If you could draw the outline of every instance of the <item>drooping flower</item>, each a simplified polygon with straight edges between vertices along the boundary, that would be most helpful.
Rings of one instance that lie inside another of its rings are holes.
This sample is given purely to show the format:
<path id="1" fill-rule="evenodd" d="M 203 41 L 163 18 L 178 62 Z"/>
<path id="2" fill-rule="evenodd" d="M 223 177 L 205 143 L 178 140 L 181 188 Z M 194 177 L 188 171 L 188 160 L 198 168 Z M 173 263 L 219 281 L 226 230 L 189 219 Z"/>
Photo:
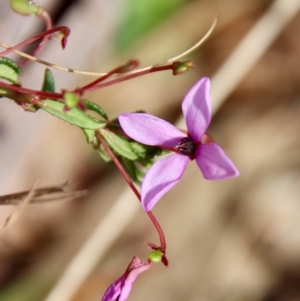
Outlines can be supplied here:
<path id="1" fill-rule="evenodd" d="M 185 97 L 182 104 L 182 109 L 188 131 L 187 135 L 166 121 L 151 115 L 143 113 L 124 113 L 119 116 L 119 121 L 124 132 L 132 139 L 146 145 L 157 146 L 175 152 L 172 154 L 164 157 L 153 164 L 146 174 L 141 186 L 141 202 L 144 210 L 150 211 L 163 195 L 179 182 L 190 160 L 195 160 L 205 179 L 212 180 L 228 179 L 239 175 L 238 170 L 224 152 L 219 145 L 207 139 L 205 133 L 211 121 L 210 90 L 210 80 L 207 78 L 202 78 L 191 88 Z"/>
<path id="2" fill-rule="evenodd" d="M 133 258 L 126 270 L 124 274 L 117 280 L 112 284 L 109 287 L 106 291 L 102 299 L 102 301 L 125 301 L 128 297 L 130 293 L 133 284 L 137 277 L 143 272 L 149 269 L 151 265 L 151 262 L 143 263 L 139 258 L 135 257 L 133 257 Z"/>

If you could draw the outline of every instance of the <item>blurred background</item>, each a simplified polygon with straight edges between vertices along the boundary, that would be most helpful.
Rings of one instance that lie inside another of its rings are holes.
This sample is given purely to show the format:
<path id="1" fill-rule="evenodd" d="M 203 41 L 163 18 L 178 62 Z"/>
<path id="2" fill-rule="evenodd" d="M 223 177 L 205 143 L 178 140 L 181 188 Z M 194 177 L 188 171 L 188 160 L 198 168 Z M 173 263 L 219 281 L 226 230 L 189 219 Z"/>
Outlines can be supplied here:
<path id="1" fill-rule="evenodd" d="M 185 74 L 175 77 L 169 72 L 148 75 L 90 93 L 86 97 L 102 106 L 112 119 L 122 112 L 144 110 L 173 122 L 180 122 L 182 99 L 193 83 L 203 76 L 212 77 L 212 101 L 215 114 L 208 132 L 222 147 L 240 170 L 241 176 L 232 180 L 213 182 L 205 181 L 194 163 L 190 165 L 182 181 L 163 198 L 154 211 L 164 230 L 167 239 L 169 268 L 156 264 L 146 273 L 142 274 L 133 287 L 129 300 L 216 301 L 236 300 L 287 301 L 300 300 L 300 71 L 300 7 L 299 0 L 272 1 L 268 0 L 113 0 L 51 0 L 36 1 L 50 12 L 56 25 L 66 25 L 72 29 L 66 49 L 62 51 L 58 40 L 51 40 L 39 56 L 53 63 L 76 69 L 103 72 L 122 64 L 130 58 L 137 58 L 145 66 L 161 63 L 191 47 L 207 32 L 215 17 L 219 17 L 216 29 L 204 45 L 186 57 L 195 61 L 196 67 Z M 41 111 L 34 114 L 26 112 L 9 100 L 2 98 L 0 104 L 0 195 L 31 189 L 38 179 L 40 186 L 55 185 L 70 181 L 76 189 L 88 189 L 91 193 L 86 197 L 66 202 L 50 202 L 46 204 L 28 206 L 13 224 L 2 231 L 0 238 L 0 301 L 89 301 L 100 300 L 106 288 L 122 274 L 134 255 L 146 260 L 148 250 L 143 241 L 157 242 L 157 236 L 151 224 L 114 166 L 110 164 L 105 165 L 87 143 L 80 130 Z M 7 0 L 0 0 L 0 41 L 12 46 L 44 29 L 43 22 L 36 17 L 23 17 L 12 13 Z M 53 70 L 58 90 L 77 87 L 93 79 Z M 42 82 L 44 66 L 31 63 L 24 69 L 23 86 L 40 89 Z M 258 33 L 229 64 L 229 60 L 253 28 L 259 24 Z M 12 206 L 0 206 L 0 219 L 2 223 L 16 208 Z M 84 255 L 82 261 L 74 260 L 78 254 Z M 101 228 L 101 235 L 89 237 Z M 278 33 L 269 41 L 275 28 Z M 87 241 L 92 242 L 84 252 Z M 254 59 L 257 50 L 262 52 Z M 242 72 L 238 71 L 245 66 L 249 66 Z M 125 207 L 118 206 L 124 201 Z"/>

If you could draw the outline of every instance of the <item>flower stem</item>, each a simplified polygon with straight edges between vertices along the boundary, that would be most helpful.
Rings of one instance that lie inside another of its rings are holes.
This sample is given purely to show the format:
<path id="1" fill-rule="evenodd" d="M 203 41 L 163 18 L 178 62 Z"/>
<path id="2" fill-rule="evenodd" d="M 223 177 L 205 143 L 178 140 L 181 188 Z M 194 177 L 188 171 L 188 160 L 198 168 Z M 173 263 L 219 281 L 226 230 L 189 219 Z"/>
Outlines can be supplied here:
<path id="1" fill-rule="evenodd" d="M 98 84 L 103 81 L 115 74 L 118 74 L 131 71 L 131 69 L 136 67 L 138 64 L 138 62 L 134 60 L 130 60 L 129 62 L 124 65 L 118 67 L 112 70 L 106 74 L 102 76 L 90 83 L 80 88 L 76 89 L 71 92 L 76 93 L 80 93 L 80 94 L 92 89 L 94 86 L 98 87 Z"/>
<path id="2" fill-rule="evenodd" d="M 63 48 L 65 48 L 67 40 L 67 38 L 70 32 L 70 30 L 68 27 L 64 26 L 60 26 L 58 27 L 52 28 L 41 33 L 18 44 L 0 53 L 0 57 L 3 57 L 12 52 L 32 43 L 37 40 L 41 39 L 42 38 L 44 39 L 45 37 L 57 32 L 60 32 L 63 36 L 61 43 Z"/>
<path id="3" fill-rule="evenodd" d="M 103 146 L 105 150 L 117 167 L 125 180 L 136 196 L 141 203 L 141 197 L 139 192 L 135 186 L 134 185 L 129 176 L 118 159 L 113 152 L 99 131 L 96 131 L 96 136 L 99 141 Z M 166 249 L 166 242 L 164 233 L 159 223 L 154 215 L 150 210 L 147 214 L 156 229 L 159 236 L 160 242 L 160 248 L 163 253 L 165 253 Z"/>
<path id="4" fill-rule="evenodd" d="M 87 89 L 88 88 L 85 88 L 85 92 L 88 91 L 90 91 L 101 88 L 116 84 L 127 80 L 147 74 L 155 72 L 163 71 L 168 70 L 173 70 L 173 63 L 171 63 L 166 65 L 160 66 L 154 66 L 148 69 L 144 70 L 134 73 L 129 74 L 119 78 L 113 79 L 113 80 L 91 86 Z"/>
<path id="5" fill-rule="evenodd" d="M 49 14 L 46 10 L 41 7 L 40 7 L 39 11 L 38 16 L 40 16 L 44 19 L 46 26 L 46 30 L 49 30 L 53 28 L 53 25 L 52 20 Z M 50 39 L 49 35 L 44 35 L 44 36 L 42 39 L 42 40 L 31 53 L 31 56 L 36 56 L 41 50 L 45 45 L 48 40 Z M 29 60 L 30 59 L 26 58 L 22 60 L 18 63 L 19 67 L 21 67 L 25 65 Z"/>

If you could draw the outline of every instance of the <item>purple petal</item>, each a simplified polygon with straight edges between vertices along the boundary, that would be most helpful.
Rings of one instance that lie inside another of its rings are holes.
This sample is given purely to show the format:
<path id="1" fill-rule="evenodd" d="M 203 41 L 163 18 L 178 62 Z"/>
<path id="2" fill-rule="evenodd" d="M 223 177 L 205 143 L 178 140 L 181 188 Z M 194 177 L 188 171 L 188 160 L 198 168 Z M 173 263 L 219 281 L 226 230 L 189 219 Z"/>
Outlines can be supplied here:
<path id="1" fill-rule="evenodd" d="M 226 179 L 238 176 L 239 172 L 234 165 L 221 148 L 221 147 L 214 143 L 204 144 L 200 145 L 196 152 L 196 161 L 205 179 L 211 180 L 215 180 Z"/>
<path id="2" fill-rule="evenodd" d="M 140 260 L 139 258 L 135 257 L 134 257 L 123 275 L 111 285 L 110 286 L 106 291 L 102 299 L 102 301 L 125 301 L 128 297 L 132 288 L 132 286 L 137 277 L 143 272 L 149 269 L 151 265 L 151 263 L 149 262 L 145 263 Z"/>
<path id="3" fill-rule="evenodd" d="M 185 97 L 182 106 L 182 110 L 185 118 L 188 131 L 191 137 L 196 141 L 200 141 L 201 137 L 206 131 L 210 123 L 211 119 L 210 93 L 210 80 L 207 78 L 202 78 L 191 88 Z"/>
<path id="4" fill-rule="evenodd" d="M 187 136 L 170 123 L 154 116 L 148 114 L 142 113 L 122 113 L 118 118 L 122 128 L 127 135 L 134 140 L 138 142 L 142 143 L 146 145 L 166 147 L 167 148 L 172 148 L 176 146 L 184 136 L 185 137 Z"/>
<path id="5" fill-rule="evenodd" d="M 154 163 L 147 173 L 143 181 L 141 188 L 141 199 L 142 205 L 145 211 L 150 211 L 163 195 L 179 182 L 190 160 L 188 156 L 186 156 L 179 154 L 172 154 L 165 157 Z"/>
<path id="6" fill-rule="evenodd" d="M 125 301 L 128 297 L 132 288 L 132 286 L 137 277 L 143 272 L 149 269 L 151 265 L 151 263 L 146 263 L 142 262 L 139 258 L 135 257 L 134 257 L 130 265 L 127 270 L 128 273 L 125 281 L 125 285 L 124 285 L 118 301 Z"/>
<path id="7" fill-rule="evenodd" d="M 120 296 L 122 288 L 125 282 L 125 276 L 123 276 L 109 286 L 104 295 L 102 298 L 102 301 L 115 301 Z"/>

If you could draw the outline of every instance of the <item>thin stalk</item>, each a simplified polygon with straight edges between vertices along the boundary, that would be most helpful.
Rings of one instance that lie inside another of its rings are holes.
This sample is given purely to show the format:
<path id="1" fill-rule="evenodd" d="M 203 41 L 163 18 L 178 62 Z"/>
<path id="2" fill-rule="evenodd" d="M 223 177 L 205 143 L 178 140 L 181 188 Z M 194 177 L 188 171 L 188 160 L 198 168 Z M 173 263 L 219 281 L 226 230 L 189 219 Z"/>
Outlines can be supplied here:
<path id="1" fill-rule="evenodd" d="M 92 91 L 93 90 L 98 89 L 112 85 L 137 77 L 147 74 L 162 71 L 169 70 L 173 70 L 173 63 L 171 63 L 166 65 L 160 66 L 155 66 L 149 69 L 143 70 L 136 73 L 132 73 L 125 76 L 102 83 L 95 85 L 89 88 L 88 90 L 86 88 L 85 92 L 88 91 Z"/>
<path id="2" fill-rule="evenodd" d="M 118 159 L 110 148 L 109 146 L 99 131 L 96 131 L 96 136 L 99 141 L 103 146 L 105 150 L 117 167 L 125 180 L 140 202 L 141 202 L 141 197 L 139 192 L 131 180 L 129 176 Z M 159 223 L 152 212 L 150 211 L 146 212 L 151 221 L 156 229 L 159 236 L 160 242 L 160 248 L 163 253 L 165 253 L 166 249 L 166 242 L 164 233 Z"/>
<path id="3" fill-rule="evenodd" d="M 99 83 L 105 80 L 115 74 L 118 74 L 126 72 L 133 68 L 135 68 L 138 64 L 138 62 L 134 60 L 130 60 L 129 62 L 124 65 L 118 67 L 112 70 L 106 74 L 102 76 L 88 84 L 80 88 L 73 90 L 74 93 L 80 93 L 80 94 L 90 90 L 95 86 L 98 86 Z"/>
<path id="4" fill-rule="evenodd" d="M 38 16 L 42 17 L 45 22 L 46 26 L 46 31 L 52 29 L 53 27 L 53 23 L 51 18 L 48 12 L 41 7 L 40 7 L 39 11 Z M 50 39 L 49 35 L 45 35 L 42 39 L 42 40 L 37 46 L 31 53 L 31 56 L 36 56 L 46 44 L 46 42 Z M 21 67 L 25 65 L 30 59 L 26 58 L 22 60 L 21 60 L 18 65 Z"/>
<path id="5" fill-rule="evenodd" d="M 68 27 L 64 26 L 60 26 L 58 27 L 52 28 L 41 33 L 18 44 L 0 53 L 0 57 L 1 57 L 5 56 L 14 51 L 17 50 L 38 40 L 45 37 L 57 32 L 61 32 L 64 36 L 62 39 L 61 44 L 62 42 L 62 47 L 65 48 L 67 40 L 67 38 L 70 32 L 70 30 Z"/>

